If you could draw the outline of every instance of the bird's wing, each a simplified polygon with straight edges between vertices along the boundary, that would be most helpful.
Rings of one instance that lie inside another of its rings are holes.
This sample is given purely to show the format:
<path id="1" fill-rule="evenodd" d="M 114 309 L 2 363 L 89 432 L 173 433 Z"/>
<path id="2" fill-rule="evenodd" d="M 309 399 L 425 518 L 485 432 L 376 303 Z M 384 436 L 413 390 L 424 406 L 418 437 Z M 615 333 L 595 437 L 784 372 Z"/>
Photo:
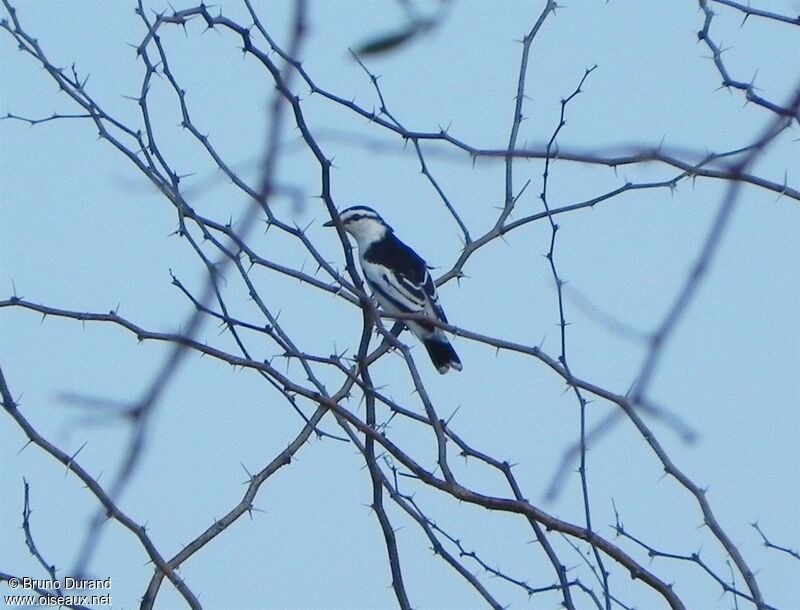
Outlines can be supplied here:
<path id="1" fill-rule="evenodd" d="M 447 318 L 439 302 L 435 284 L 425 261 L 410 248 L 398 239 L 394 239 L 394 259 L 403 263 L 395 266 L 394 276 L 399 284 L 404 290 L 415 302 L 417 311 L 422 311 L 442 322 L 447 323 Z"/>
<path id="2" fill-rule="evenodd" d="M 424 293 L 420 287 L 409 281 L 402 275 L 384 266 L 370 263 L 365 263 L 364 268 L 366 281 L 379 301 L 387 308 L 387 304 L 400 312 L 410 313 L 425 311 L 426 298 Z"/>
<path id="3" fill-rule="evenodd" d="M 388 303 L 400 312 L 411 313 L 423 312 L 441 321 L 448 322 L 439 303 L 434 282 L 428 271 L 425 261 L 410 248 L 392 234 L 388 238 L 370 247 L 364 254 L 362 265 L 368 283 L 380 301 Z"/>

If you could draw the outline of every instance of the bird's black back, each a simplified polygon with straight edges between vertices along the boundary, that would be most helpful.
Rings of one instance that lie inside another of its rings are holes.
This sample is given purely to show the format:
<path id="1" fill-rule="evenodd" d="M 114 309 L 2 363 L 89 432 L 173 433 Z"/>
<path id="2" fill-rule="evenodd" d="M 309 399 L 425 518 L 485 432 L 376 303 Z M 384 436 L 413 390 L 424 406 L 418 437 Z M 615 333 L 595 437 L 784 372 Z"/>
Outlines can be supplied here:
<path id="1" fill-rule="evenodd" d="M 388 231 L 383 239 L 373 243 L 364 253 L 364 259 L 369 262 L 385 266 L 400 275 L 408 279 L 419 287 L 424 285 L 427 270 L 425 261 L 409 247 L 396 237 L 393 232 Z"/>

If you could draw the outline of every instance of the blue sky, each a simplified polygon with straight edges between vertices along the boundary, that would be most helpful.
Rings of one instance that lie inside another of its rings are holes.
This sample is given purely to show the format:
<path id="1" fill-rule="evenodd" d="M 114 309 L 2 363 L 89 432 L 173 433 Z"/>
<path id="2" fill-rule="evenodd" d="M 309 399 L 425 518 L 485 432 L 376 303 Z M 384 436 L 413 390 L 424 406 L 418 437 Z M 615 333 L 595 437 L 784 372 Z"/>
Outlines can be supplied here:
<path id="1" fill-rule="evenodd" d="M 745 186 L 706 278 L 665 348 L 648 396 L 697 433 L 691 445 L 664 422 L 647 420 L 679 468 L 706 490 L 718 519 L 751 565 L 769 604 L 783 609 L 800 596 L 797 562 L 764 546 L 750 523 L 757 520 L 775 543 L 799 549 L 800 377 L 800 203 L 792 198 Z M 36 125 L 2 121 L 0 152 L 0 285 L 4 300 L 14 294 L 62 309 L 118 313 L 148 330 L 179 332 L 193 312 L 190 302 L 171 284 L 171 272 L 192 291 L 202 291 L 207 271 L 185 240 L 178 239 L 176 210 L 85 120 L 68 119 Z M 691 158 L 748 145 L 774 116 L 725 88 L 705 46 L 696 41 L 704 19 L 695 2 L 591 2 L 571 3 L 548 18 L 532 46 L 519 148 L 542 146 L 557 125 L 561 100 L 574 90 L 587 68 L 598 65 L 568 108 L 559 148 L 605 155 L 659 145 Z M 396 604 L 363 458 L 351 443 L 312 438 L 291 463 L 262 486 L 252 518 L 244 517 L 180 568 L 204 607 L 389 608 Z M 648 349 L 638 337 L 657 328 L 686 280 L 725 193 L 725 182 L 700 178 L 669 188 L 634 191 L 560 217 L 555 259 L 564 287 L 569 364 L 576 375 L 623 395 L 631 386 Z M 159 401 L 142 460 L 119 505 L 148 531 L 164 555 L 170 557 L 239 501 L 249 472 L 263 468 L 297 434 L 303 420 L 256 375 L 190 354 Z M 72 454 L 102 483 L 113 480 L 131 434 L 115 407 L 136 400 L 161 368 L 170 350 L 106 325 L 55 319 L 15 308 L 0 309 L 0 366 L 25 415 L 45 437 Z M 508 143 L 523 37 L 541 12 L 543 2 L 496 5 L 475 1 L 449 4 L 438 27 L 396 50 L 366 59 L 394 116 L 410 130 L 448 132 L 477 147 L 503 149 Z M 558 376 L 538 361 L 457 338 L 464 372 L 439 377 L 416 346 L 411 350 L 437 411 L 475 448 L 511 463 L 529 501 L 566 521 L 584 522 L 576 462 L 555 501 L 545 495 L 565 451 L 579 439 L 579 407 Z M 458 227 L 423 174 L 411 146 L 294 82 L 313 134 L 333 163 L 332 188 L 335 205 L 371 204 L 440 274 L 452 268 L 463 246 Z M 557 295 L 547 261 L 551 227 L 540 220 L 478 250 L 464 266 L 465 277 L 439 288 L 449 319 L 458 327 L 559 353 Z M 192 120 L 242 179 L 257 184 L 267 125 L 265 108 L 273 90 L 264 70 L 240 52 L 241 39 L 196 23 L 164 30 L 171 68 L 186 89 Z M 726 556 L 708 535 L 695 501 L 670 478 L 627 420 L 592 444 L 587 459 L 595 528 L 613 540 L 614 505 L 628 530 L 662 551 L 700 555 L 727 578 Z M 66 575 L 74 563 L 97 504 L 74 477 L 32 445 L 8 416 L 0 419 L 2 572 L 44 577 L 20 530 L 24 476 L 31 486 L 32 524 L 41 552 Z M 131 124 L 141 123 L 136 102 L 143 71 L 133 49 L 145 32 L 131 5 L 22 3 L 18 17 L 57 66 L 75 65 L 104 110 Z M 379 103 L 368 78 L 347 50 L 404 23 L 397 2 L 311 2 L 302 64 L 319 86 L 369 109 Z M 535 586 L 554 580 L 523 520 L 458 503 L 411 481 L 403 483 L 434 520 L 492 565 Z M 715 3 L 713 30 L 733 77 L 758 84 L 760 95 L 783 104 L 797 85 L 798 27 L 742 15 Z M 165 80 L 157 78 L 150 95 L 159 141 L 194 209 L 223 222 L 242 218 L 250 205 L 181 126 L 179 108 Z M 342 300 L 259 268 L 251 278 L 303 350 L 324 355 L 358 347 L 361 313 Z M 497 160 L 473 159 L 451 147 L 423 142 L 429 168 L 475 237 L 492 227 L 503 204 L 504 165 Z M 281 133 L 280 184 L 298 197 L 277 197 L 272 208 L 281 219 L 302 226 L 317 249 L 339 270 L 344 266 L 342 249 L 320 200 L 319 170 L 294 128 Z M 415 524 L 390 505 L 414 608 L 473 608 L 481 602 L 433 553 Z M 0 112 L 35 117 L 77 112 L 40 67 L 0 31 Z M 553 163 L 548 190 L 554 208 L 586 200 L 625 183 L 668 180 L 679 172 L 660 164 L 607 168 L 561 161 Z M 153 568 L 131 535 L 112 522 L 105 526 L 89 570 L 98 578 L 113 577 L 114 608 L 136 608 Z M 734 601 L 695 566 L 655 559 L 618 538 L 617 542 L 676 587 L 691 608 L 730 608 Z M 751 172 L 777 183 L 799 184 L 797 124 L 758 157 Z M 371 368 L 376 385 L 400 404 L 423 413 L 402 359 L 390 353 Z M 316 263 L 297 244 L 258 224 L 248 237 L 263 257 L 312 273 Z M 431 431 L 396 417 L 389 436 L 427 466 L 436 465 Z M 517 190 L 530 179 L 513 217 L 541 213 L 542 162 L 520 160 L 514 164 Z M 513 608 L 557 606 L 559 596 L 528 596 L 518 588 L 486 578 L 499 600 Z M 616 568 L 610 587 L 630 606 L 653 608 L 662 603 Z M 495 474 L 452 456 L 464 483 L 487 493 L 508 494 Z M 288 2 L 260 8 L 266 26 L 280 43 L 287 41 Z M 260 318 L 234 275 L 224 289 L 232 311 L 246 320 Z M 232 340 L 206 321 L 198 338 L 234 351 Z M 560 551 L 574 574 L 593 582 L 578 553 Z M 616 407 L 599 399 L 587 407 L 590 427 Z M 176 608 L 184 602 L 166 582 L 156 608 Z M 241 2 L 217 4 L 230 19 L 248 22 Z M 276 357 L 274 346 L 249 339 L 256 360 Z M 323 368 L 318 373 L 332 392 L 343 376 Z M 774 1 L 769 9 L 797 15 L 798 3 Z M 344 405 L 363 418 L 365 409 L 356 396 Z M 281 369 L 301 380 L 300 368 L 290 363 Z M 626 333 L 607 323 L 606 314 L 625 324 Z M 322 429 L 342 434 L 329 416 Z M 583 596 L 576 607 L 595 607 Z"/>

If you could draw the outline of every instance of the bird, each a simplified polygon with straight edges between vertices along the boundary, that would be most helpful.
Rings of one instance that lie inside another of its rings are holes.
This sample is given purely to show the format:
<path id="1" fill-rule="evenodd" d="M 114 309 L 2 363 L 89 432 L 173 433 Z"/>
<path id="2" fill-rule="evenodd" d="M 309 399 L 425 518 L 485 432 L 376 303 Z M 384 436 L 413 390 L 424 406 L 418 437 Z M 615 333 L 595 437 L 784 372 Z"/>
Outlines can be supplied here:
<path id="1" fill-rule="evenodd" d="M 436 288 L 425 261 L 411 248 L 399 239 L 391 228 L 375 210 L 369 207 L 359 205 L 345 209 L 338 214 L 342 228 L 354 238 L 358 246 L 360 263 L 366 283 L 370 288 L 375 299 L 384 311 L 392 314 L 423 313 L 440 322 L 449 323 L 439 302 Z M 436 369 L 443 375 L 450 369 L 462 371 L 462 363 L 443 330 L 435 325 L 415 320 L 403 320 L 404 325 L 423 343 Z M 326 227 L 335 227 L 335 220 L 322 224 Z"/>

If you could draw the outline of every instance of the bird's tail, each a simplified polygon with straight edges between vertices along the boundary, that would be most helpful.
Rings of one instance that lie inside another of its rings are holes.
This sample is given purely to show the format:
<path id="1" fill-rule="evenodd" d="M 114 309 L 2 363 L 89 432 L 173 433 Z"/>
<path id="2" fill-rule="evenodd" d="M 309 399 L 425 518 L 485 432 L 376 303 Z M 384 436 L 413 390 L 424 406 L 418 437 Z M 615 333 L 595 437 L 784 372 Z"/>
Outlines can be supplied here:
<path id="1" fill-rule="evenodd" d="M 423 340 L 424 345 L 434 365 L 440 374 L 444 374 L 451 368 L 459 371 L 462 370 L 462 365 L 460 360 L 454 349 L 447 339 L 434 336 Z"/>

